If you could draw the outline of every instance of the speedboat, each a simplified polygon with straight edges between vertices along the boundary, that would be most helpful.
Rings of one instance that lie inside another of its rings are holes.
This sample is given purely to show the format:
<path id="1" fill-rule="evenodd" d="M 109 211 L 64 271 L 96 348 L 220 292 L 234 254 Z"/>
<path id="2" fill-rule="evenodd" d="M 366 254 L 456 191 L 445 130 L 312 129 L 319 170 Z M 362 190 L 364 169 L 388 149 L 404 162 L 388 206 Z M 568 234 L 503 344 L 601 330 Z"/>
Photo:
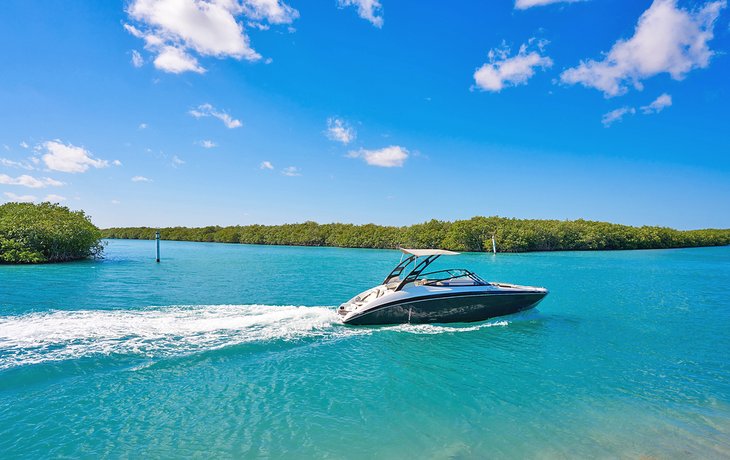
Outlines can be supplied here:
<path id="1" fill-rule="evenodd" d="M 365 291 L 339 306 L 337 311 L 344 323 L 351 325 L 369 325 L 468 322 L 482 321 L 490 318 L 512 314 L 534 308 L 549 292 L 545 288 L 486 281 L 467 269 L 448 269 L 425 273 L 426 269 L 441 256 L 456 255 L 460 253 L 438 249 L 400 249 L 403 254 L 400 262 L 390 273 L 381 284 Z"/>

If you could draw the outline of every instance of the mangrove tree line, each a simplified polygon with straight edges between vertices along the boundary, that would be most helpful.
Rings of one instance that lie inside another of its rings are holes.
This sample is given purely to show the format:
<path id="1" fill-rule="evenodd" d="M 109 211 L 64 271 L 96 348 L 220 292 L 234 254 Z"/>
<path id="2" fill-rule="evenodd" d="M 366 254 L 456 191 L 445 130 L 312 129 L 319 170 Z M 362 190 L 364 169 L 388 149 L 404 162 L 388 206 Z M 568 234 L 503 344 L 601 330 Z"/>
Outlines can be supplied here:
<path id="1" fill-rule="evenodd" d="M 275 245 L 324 246 L 362 248 L 441 248 L 459 251 L 492 251 L 491 238 L 495 234 L 498 252 L 583 250 L 650 249 L 730 245 L 730 229 L 711 229 L 682 231 L 664 227 L 645 226 L 637 227 L 586 220 L 534 220 L 496 217 L 479 217 L 451 222 L 435 220 L 405 227 L 383 226 L 373 224 L 359 225 L 337 223 L 323 224 L 312 222 L 279 225 L 213 226 L 196 228 L 178 227 L 161 228 L 161 238 L 169 240 Z M 108 228 L 102 231 L 105 238 L 154 239 L 156 229 L 147 227 Z"/>
<path id="2" fill-rule="evenodd" d="M 90 220 L 83 211 L 71 211 L 66 207 L 46 202 L 41 204 L 23 203 L 7 203 L 0 206 L 0 263 L 29 263 L 60 262 L 100 256 L 103 248 L 101 243 L 102 233 Z"/>

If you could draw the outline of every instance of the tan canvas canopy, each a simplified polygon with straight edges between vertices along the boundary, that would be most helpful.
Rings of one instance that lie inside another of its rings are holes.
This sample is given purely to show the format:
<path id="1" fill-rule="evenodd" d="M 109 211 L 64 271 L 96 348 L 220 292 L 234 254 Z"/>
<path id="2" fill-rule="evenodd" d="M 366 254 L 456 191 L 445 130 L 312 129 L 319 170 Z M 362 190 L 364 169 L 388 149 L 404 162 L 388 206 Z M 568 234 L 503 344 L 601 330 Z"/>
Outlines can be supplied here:
<path id="1" fill-rule="evenodd" d="M 419 257 L 438 255 L 438 256 L 445 255 L 458 255 L 461 253 L 446 250 L 438 249 L 413 249 L 399 248 L 403 253 Z"/>

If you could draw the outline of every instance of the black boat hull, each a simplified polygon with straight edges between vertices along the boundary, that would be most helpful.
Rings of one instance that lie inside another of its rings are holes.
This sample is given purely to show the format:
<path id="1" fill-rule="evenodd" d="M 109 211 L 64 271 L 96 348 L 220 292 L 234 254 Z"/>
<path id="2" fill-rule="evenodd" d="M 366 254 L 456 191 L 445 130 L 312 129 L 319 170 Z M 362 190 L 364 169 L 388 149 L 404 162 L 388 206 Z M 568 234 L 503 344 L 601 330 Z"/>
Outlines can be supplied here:
<path id="1" fill-rule="evenodd" d="M 407 299 L 385 304 L 366 310 L 359 314 L 345 319 L 343 323 L 351 325 L 380 325 L 409 323 L 414 324 L 445 323 L 461 322 L 465 323 L 481 321 L 496 317 L 513 314 L 533 308 L 546 296 L 547 292 L 531 292 L 506 292 L 482 294 L 470 294 L 435 296 Z"/>

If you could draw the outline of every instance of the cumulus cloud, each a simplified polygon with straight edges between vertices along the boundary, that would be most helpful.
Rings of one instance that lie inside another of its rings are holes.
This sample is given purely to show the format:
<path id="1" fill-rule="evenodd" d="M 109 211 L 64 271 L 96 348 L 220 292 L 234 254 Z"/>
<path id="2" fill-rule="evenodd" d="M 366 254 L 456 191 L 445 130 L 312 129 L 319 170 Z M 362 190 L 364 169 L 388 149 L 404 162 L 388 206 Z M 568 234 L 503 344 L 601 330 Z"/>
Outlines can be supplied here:
<path id="1" fill-rule="evenodd" d="M 476 70 L 473 76 L 477 88 L 486 91 L 498 92 L 506 87 L 524 84 L 534 75 L 536 68 L 544 69 L 553 66 L 552 59 L 541 54 L 547 42 L 533 38 L 526 44 L 521 45 L 518 52 L 515 56 L 509 57 L 510 50 L 504 43 L 500 48 L 496 48 L 489 51 L 488 56 L 489 61 Z M 535 43 L 537 50 L 528 51 L 529 46 Z"/>
<path id="2" fill-rule="evenodd" d="M 154 62 L 156 68 L 173 73 L 188 71 L 201 72 L 205 70 L 197 64 L 197 59 L 189 53 L 194 52 L 202 56 L 231 57 L 238 59 L 256 60 L 261 57 L 250 45 L 249 41 L 236 17 L 242 10 L 237 1 L 161 0 L 133 0 L 126 9 L 130 18 L 138 22 L 139 28 L 132 25 L 125 26 L 129 33 L 145 40 L 145 48 L 158 55 Z"/>
<path id="3" fill-rule="evenodd" d="M 360 17 L 368 21 L 376 27 L 380 28 L 383 26 L 382 5 L 378 0 L 339 0 L 338 5 L 342 8 L 349 6 L 356 7 Z"/>
<path id="4" fill-rule="evenodd" d="M 175 46 L 164 46 L 159 51 L 157 56 L 153 62 L 156 67 L 171 73 L 179 73 L 188 72 L 203 73 L 207 70 L 200 66 L 196 58 L 192 56 L 182 49 Z"/>
<path id="5" fill-rule="evenodd" d="M 215 109 L 210 103 L 200 104 L 197 109 L 193 109 L 189 111 L 189 114 L 195 118 L 212 117 L 216 118 L 222 121 L 227 128 L 232 129 L 241 127 L 242 123 L 240 120 L 232 118 L 228 113 Z"/>
<path id="6" fill-rule="evenodd" d="M 607 98 L 627 93 L 629 84 L 638 90 L 643 89 L 642 80 L 666 72 L 675 80 L 681 80 L 693 69 L 707 67 L 714 53 L 707 44 L 713 37 L 713 27 L 721 9 L 726 8 L 726 0 L 712 1 L 693 11 L 678 8 L 675 0 L 655 0 L 652 4 L 640 17 L 633 35 L 630 39 L 617 41 L 603 59 L 582 61 L 578 66 L 565 70 L 561 75 L 561 82 L 568 84 L 579 84 L 601 90 Z"/>
<path id="7" fill-rule="evenodd" d="M 271 170 L 275 169 L 274 168 L 273 164 L 270 162 L 268 161 L 264 161 L 260 163 L 260 169 Z"/>
<path id="8" fill-rule="evenodd" d="M 327 129 L 326 134 L 329 139 L 335 141 L 340 142 L 346 145 L 348 144 L 356 138 L 356 132 L 345 120 L 333 117 L 327 120 Z"/>
<path id="9" fill-rule="evenodd" d="M 132 50 L 131 55 L 132 53 L 131 61 L 132 65 L 136 68 L 139 68 L 143 66 L 144 62 L 144 60 L 141 54 L 136 50 Z"/>
<path id="10" fill-rule="evenodd" d="M 19 146 L 25 149 L 28 149 L 29 147 L 29 146 L 25 141 L 21 141 L 19 145 L 21 145 Z"/>
<path id="11" fill-rule="evenodd" d="M 5 174 L 0 174 L 0 184 L 7 185 L 17 185 L 32 188 L 44 188 L 50 186 L 56 187 L 66 185 L 62 182 L 48 177 L 41 178 L 37 178 L 27 175 L 21 175 L 14 178 Z"/>
<path id="12" fill-rule="evenodd" d="M 37 197 L 33 195 L 18 195 L 14 193 L 10 192 L 5 192 L 4 194 L 10 201 L 19 202 L 32 202 L 37 200 Z"/>
<path id="13" fill-rule="evenodd" d="M 601 121 L 604 127 L 609 127 L 615 122 L 621 121 L 625 115 L 630 114 L 635 114 L 636 110 L 632 107 L 622 107 L 604 114 Z"/>
<path id="14" fill-rule="evenodd" d="M 171 162 L 172 162 L 172 166 L 176 168 L 181 165 L 185 164 L 185 161 L 180 158 L 176 155 L 173 155 Z"/>
<path id="15" fill-rule="evenodd" d="M 368 164 L 372 166 L 387 167 L 402 167 L 409 156 L 408 150 L 399 146 L 389 146 L 384 148 L 374 150 L 360 149 L 356 151 L 352 151 L 348 153 L 348 157 L 353 158 L 361 158 Z"/>
<path id="16" fill-rule="evenodd" d="M 58 140 L 44 142 L 41 147 L 46 153 L 42 155 L 42 159 L 48 169 L 56 171 L 71 173 L 81 173 L 87 171 L 89 167 L 100 168 L 109 167 L 109 162 L 105 160 L 95 158 L 90 152 L 82 147 L 78 147 L 71 144 L 65 144 Z"/>
<path id="17" fill-rule="evenodd" d="M 46 196 L 45 196 L 43 200 L 44 201 L 58 203 L 65 201 L 67 199 L 66 197 L 54 194 L 50 194 Z"/>
<path id="18" fill-rule="evenodd" d="M 257 21 L 265 20 L 272 24 L 289 24 L 299 17 L 298 11 L 279 0 L 247 0 L 242 4 L 244 13 L 250 18 Z M 268 26 L 258 23 L 254 23 L 254 26 L 262 30 L 268 29 Z"/>
<path id="19" fill-rule="evenodd" d="M 642 106 L 640 109 L 644 114 L 660 113 L 663 109 L 672 105 L 672 98 L 668 93 L 663 93 L 647 106 Z"/>
<path id="20" fill-rule="evenodd" d="M 152 182 L 152 180 L 144 176 L 136 175 L 138 176 L 133 176 L 131 179 L 132 182 Z"/>
<path id="21" fill-rule="evenodd" d="M 200 65 L 196 56 L 208 57 L 242 59 L 253 61 L 261 60 L 261 55 L 253 49 L 242 25 L 245 16 L 254 21 L 267 21 L 272 24 L 289 24 L 300 15 L 297 11 L 280 0 L 246 0 L 242 1 L 228 0 L 132 0 L 126 10 L 132 24 L 124 24 L 125 29 L 134 36 L 143 40 L 145 49 L 155 55 L 153 63 L 157 69 L 172 73 L 192 72 L 205 73 L 205 68 Z"/>
<path id="22" fill-rule="evenodd" d="M 515 0 L 515 9 L 526 9 L 537 6 L 542 6 L 555 3 L 573 3 L 582 0 Z"/>
<path id="23" fill-rule="evenodd" d="M 282 170 L 282 174 L 290 177 L 301 176 L 301 174 L 298 168 L 293 166 L 288 166 L 290 167 L 287 167 Z"/>

